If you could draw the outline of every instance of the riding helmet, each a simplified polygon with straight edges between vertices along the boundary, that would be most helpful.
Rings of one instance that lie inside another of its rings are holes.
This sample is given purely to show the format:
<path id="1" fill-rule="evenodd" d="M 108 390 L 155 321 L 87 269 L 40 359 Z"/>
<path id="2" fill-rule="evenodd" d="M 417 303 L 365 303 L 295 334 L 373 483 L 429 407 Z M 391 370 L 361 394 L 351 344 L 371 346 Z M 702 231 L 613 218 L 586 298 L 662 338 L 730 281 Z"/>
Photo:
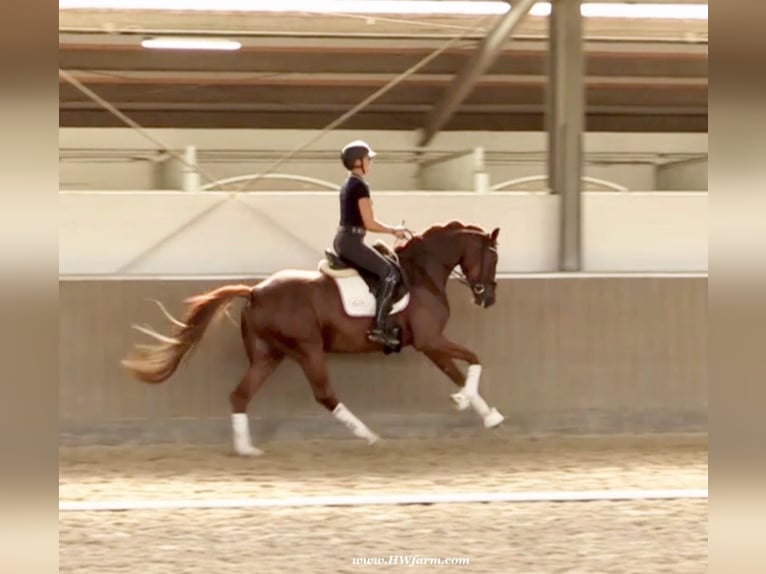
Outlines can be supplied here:
<path id="1" fill-rule="evenodd" d="M 357 160 L 361 159 L 366 156 L 373 158 L 376 154 L 366 142 L 362 140 L 354 140 L 343 147 L 340 157 L 345 168 L 351 170 Z"/>

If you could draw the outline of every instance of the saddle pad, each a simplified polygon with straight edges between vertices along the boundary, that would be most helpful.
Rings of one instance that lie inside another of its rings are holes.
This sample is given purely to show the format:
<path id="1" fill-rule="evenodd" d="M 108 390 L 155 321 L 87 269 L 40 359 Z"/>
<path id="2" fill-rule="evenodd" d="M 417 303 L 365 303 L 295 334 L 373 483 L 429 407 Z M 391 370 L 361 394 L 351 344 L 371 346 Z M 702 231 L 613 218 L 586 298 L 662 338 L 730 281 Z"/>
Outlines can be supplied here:
<path id="1" fill-rule="evenodd" d="M 359 275 L 355 273 L 354 275 L 342 277 L 333 276 L 332 278 L 337 285 L 345 312 L 352 317 L 374 317 L 375 313 L 376 303 L 374 295 L 370 292 L 369 287 Z M 406 308 L 409 302 L 410 296 L 407 292 L 403 297 L 394 303 L 391 310 L 390 315 L 397 314 Z"/>

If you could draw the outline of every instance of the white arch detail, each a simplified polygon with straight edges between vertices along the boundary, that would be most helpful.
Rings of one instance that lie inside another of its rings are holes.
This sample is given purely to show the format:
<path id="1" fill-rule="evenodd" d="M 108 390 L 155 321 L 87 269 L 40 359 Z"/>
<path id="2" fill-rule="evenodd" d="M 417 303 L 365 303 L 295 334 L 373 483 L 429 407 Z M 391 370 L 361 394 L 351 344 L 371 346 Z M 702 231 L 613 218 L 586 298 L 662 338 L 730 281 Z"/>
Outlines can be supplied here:
<path id="1" fill-rule="evenodd" d="M 538 175 L 536 176 L 530 176 L 511 179 L 495 184 L 490 187 L 490 191 L 499 191 L 505 188 L 525 183 L 540 181 L 544 181 L 548 179 L 548 175 Z M 613 182 L 592 177 L 586 176 L 581 178 L 582 181 L 603 186 L 615 191 L 622 192 L 629 192 L 628 188 Z"/>
<path id="2" fill-rule="evenodd" d="M 331 190 L 336 190 L 339 186 L 338 184 L 315 178 L 300 175 L 279 173 L 263 174 L 255 173 L 257 174 L 248 174 L 236 176 L 215 181 L 207 184 L 201 187 L 201 191 L 208 191 L 213 190 L 217 187 L 234 183 L 238 183 L 256 179 L 267 179 L 296 181 L 313 184 Z"/>

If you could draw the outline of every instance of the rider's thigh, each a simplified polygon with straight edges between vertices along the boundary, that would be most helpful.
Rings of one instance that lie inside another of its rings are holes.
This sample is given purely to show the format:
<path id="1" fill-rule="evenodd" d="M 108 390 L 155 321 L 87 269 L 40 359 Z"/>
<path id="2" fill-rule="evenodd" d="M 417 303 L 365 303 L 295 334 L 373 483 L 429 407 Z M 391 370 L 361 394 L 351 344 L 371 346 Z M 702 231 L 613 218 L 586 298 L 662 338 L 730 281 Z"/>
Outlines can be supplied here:
<path id="1" fill-rule="evenodd" d="M 362 268 L 373 273 L 381 278 L 386 277 L 390 272 L 390 264 L 385 258 L 376 251 L 365 244 L 361 239 L 341 237 L 337 240 L 338 244 L 336 248 L 342 256 Z"/>

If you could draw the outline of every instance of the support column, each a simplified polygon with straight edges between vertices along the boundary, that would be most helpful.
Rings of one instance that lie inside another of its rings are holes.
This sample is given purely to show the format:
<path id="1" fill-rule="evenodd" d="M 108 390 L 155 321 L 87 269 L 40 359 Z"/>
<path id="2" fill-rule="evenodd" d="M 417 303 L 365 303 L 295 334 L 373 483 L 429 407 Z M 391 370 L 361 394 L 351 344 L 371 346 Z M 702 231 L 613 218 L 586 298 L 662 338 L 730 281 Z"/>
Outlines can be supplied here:
<path id="1" fill-rule="evenodd" d="M 419 189 L 426 190 L 471 191 L 484 192 L 488 191 L 488 176 L 485 165 L 483 148 L 479 147 L 470 150 L 465 150 L 451 155 L 426 162 L 420 165 L 417 176 Z"/>
<path id="2" fill-rule="evenodd" d="M 168 157 L 165 161 L 158 165 L 158 169 L 157 184 L 159 189 L 179 190 L 188 191 L 198 191 L 200 187 L 200 174 L 196 171 L 197 159 L 196 148 L 193 146 L 186 146 L 183 153 L 184 162 L 179 161 L 176 157 Z"/>
<path id="3" fill-rule="evenodd" d="M 583 135 L 585 123 L 584 53 L 582 31 L 581 0 L 553 0 L 549 20 L 549 59 L 546 121 L 548 134 L 548 164 L 549 184 L 553 193 L 561 196 L 559 270 L 564 271 L 578 271 L 582 269 L 581 224 L 581 208 L 583 164 Z"/>

